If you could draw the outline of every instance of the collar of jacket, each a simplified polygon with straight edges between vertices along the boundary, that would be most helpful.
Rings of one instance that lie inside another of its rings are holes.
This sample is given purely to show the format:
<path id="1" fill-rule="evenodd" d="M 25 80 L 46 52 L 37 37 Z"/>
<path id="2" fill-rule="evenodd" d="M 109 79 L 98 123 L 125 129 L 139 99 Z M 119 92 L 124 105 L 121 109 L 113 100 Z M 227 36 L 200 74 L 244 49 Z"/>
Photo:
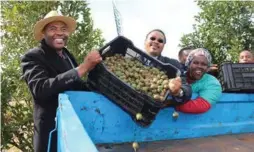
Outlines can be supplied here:
<path id="1" fill-rule="evenodd" d="M 62 65 L 64 65 L 64 62 L 61 57 L 57 54 L 56 49 L 54 49 L 48 45 L 46 43 L 44 39 L 41 42 L 41 43 L 40 47 L 43 52 L 44 53 L 46 58 L 47 58 L 47 63 L 48 63 L 58 71 L 58 73 L 62 73 L 68 71 L 66 70 L 70 70 L 66 67 Z M 77 64 L 74 58 L 69 52 L 66 48 L 63 48 L 64 53 L 66 53 L 72 62 L 75 68 L 77 65 Z"/>
<path id="2" fill-rule="evenodd" d="M 158 60 L 162 62 L 166 62 L 166 58 L 161 55 L 160 54 L 157 58 L 157 60 Z"/>
<path id="3" fill-rule="evenodd" d="M 44 51 L 45 53 L 51 56 L 53 55 L 54 56 L 58 56 L 57 51 L 57 50 L 51 47 L 46 43 L 45 39 L 42 39 L 40 43 L 41 45 L 40 46 Z M 61 50 L 66 53 L 67 51 L 67 50 L 65 47 Z"/>
<path id="4" fill-rule="evenodd" d="M 157 60 L 161 60 L 162 56 L 160 55 L 154 58 L 157 58 Z"/>

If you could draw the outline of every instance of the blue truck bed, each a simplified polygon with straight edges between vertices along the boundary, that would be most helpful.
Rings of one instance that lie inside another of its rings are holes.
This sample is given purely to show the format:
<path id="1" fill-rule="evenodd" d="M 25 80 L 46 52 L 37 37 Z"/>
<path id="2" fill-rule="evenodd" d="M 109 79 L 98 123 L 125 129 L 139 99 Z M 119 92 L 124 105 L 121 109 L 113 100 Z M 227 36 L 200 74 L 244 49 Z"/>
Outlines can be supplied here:
<path id="1" fill-rule="evenodd" d="M 105 97 L 99 94 L 91 92 L 67 92 L 59 95 L 59 107 L 57 113 L 58 150 L 62 152 L 66 151 L 75 152 L 84 151 L 91 152 L 107 150 L 113 150 L 119 146 L 123 148 L 123 150 L 128 150 L 123 146 L 131 147 L 129 143 L 134 142 L 132 141 L 142 142 L 140 150 L 150 147 L 156 143 L 156 145 L 161 145 L 158 148 L 170 149 L 171 145 L 182 145 L 181 142 L 185 145 L 195 145 L 196 138 L 201 138 L 201 142 L 209 139 L 203 137 L 219 135 L 227 135 L 245 133 L 254 133 L 254 94 L 228 94 L 224 93 L 220 100 L 211 110 L 206 113 L 197 115 L 180 113 L 178 118 L 176 119 L 172 117 L 174 110 L 173 108 L 167 108 L 160 111 L 152 125 L 147 128 L 143 128 L 137 125 L 132 121 L 131 117 L 110 101 Z M 104 144 L 117 145 L 113 148 L 109 149 L 94 146 Z M 220 144 L 220 140 L 214 137 L 210 137 L 209 141 L 211 140 Z M 249 144 L 246 149 L 253 149 L 253 144 Z M 233 141 L 236 136 L 226 136 L 223 138 L 232 138 Z M 247 134 L 251 137 L 250 142 L 253 142 L 253 134 Z M 237 140 L 230 143 L 233 145 L 238 145 Z M 210 146 L 202 142 L 203 147 Z M 185 146 L 179 146 L 180 149 L 184 149 L 184 147 L 188 150 Z M 193 146 L 195 152 L 195 148 L 201 148 L 198 146 Z M 188 139 L 186 140 L 178 140 L 180 139 Z"/>

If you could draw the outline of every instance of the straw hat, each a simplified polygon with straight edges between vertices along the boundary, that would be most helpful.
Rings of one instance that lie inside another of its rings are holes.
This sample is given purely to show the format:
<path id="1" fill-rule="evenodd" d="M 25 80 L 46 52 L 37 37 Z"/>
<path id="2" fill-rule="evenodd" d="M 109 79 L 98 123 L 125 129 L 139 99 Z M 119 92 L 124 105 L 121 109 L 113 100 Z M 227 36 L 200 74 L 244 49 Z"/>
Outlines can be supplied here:
<path id="1" fill-rule="evenodd" d="M 74 32 L 76 28 L 77 23 L 76 23 L 75 19 L 71 18 L 72 17 L 63 16 L 56 11 L 51 11 L 44 17 L 45 18 L 41 20 L 36 23 L 34 27 L 34 36 L 36 40 L 40 41 L 43 37 L 43 33 L 42 33 L 45 26 L 50 23 L 56 21 L 60 21 L 65 23 L 68 27 L 70 33 Z"/>

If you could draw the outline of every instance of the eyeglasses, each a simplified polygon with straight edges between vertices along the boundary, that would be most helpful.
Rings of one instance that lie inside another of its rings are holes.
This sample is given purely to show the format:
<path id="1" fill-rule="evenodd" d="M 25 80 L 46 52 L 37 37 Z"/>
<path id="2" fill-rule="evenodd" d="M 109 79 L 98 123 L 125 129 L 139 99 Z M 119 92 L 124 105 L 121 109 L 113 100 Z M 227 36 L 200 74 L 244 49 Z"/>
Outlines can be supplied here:
<path id="1" fill-rule="evenodd" d="M 154 41 L 157 40 L 157 42 L 162 43 L 164 43 L 163 39 L 157 39 L 154 37 L 150 37 L 150 40 Z"/>

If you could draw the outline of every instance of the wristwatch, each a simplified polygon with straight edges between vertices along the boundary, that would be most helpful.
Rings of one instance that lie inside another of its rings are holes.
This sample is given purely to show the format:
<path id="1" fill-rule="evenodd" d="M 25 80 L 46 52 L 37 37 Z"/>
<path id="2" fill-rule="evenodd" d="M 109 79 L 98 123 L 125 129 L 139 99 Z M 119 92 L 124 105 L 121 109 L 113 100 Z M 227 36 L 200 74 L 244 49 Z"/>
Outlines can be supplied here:
<path id="1" fill-rule="evenodd" d="M 178 96 L 178 97 L 182 97 L 184 94 L 183 90 L 181 89 L 180 88 L 180 92 Z"/>

